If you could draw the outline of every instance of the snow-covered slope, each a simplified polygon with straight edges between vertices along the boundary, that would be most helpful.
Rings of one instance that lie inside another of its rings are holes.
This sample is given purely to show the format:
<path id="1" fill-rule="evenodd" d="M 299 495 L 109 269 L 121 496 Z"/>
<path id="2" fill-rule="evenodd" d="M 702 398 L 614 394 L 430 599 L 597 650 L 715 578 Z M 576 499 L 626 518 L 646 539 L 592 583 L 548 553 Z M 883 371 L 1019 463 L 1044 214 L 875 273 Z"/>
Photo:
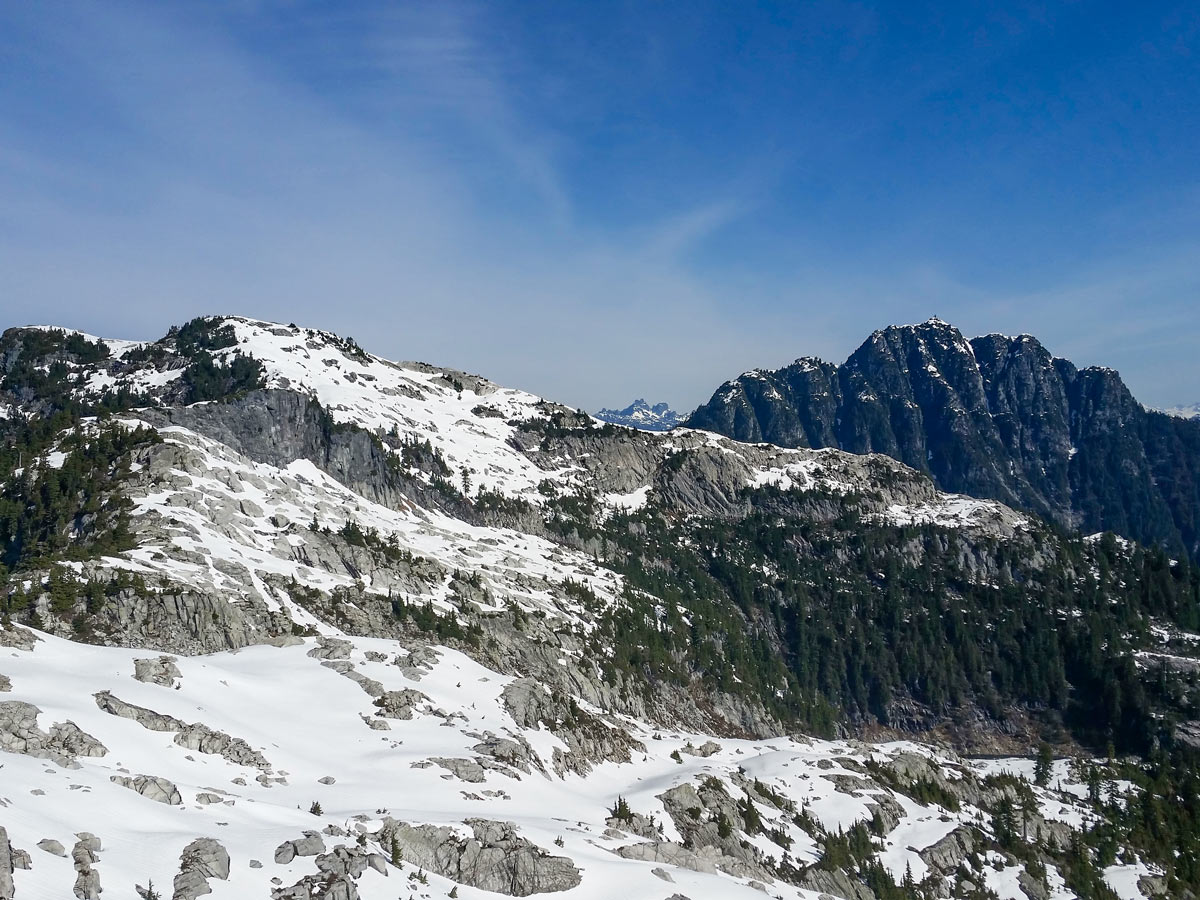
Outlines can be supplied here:
<path id="1" fill-rule="evenodd" d="M 965 784 L 1006 769 L 1032 779 L 1032 766 L 1021 761 L 974 763 L 912 744 L 871 745 L 786 738 L 752 742 L 657 730 L 632 721 L 616 722 L 644 746 L 628 763 L 603 762 L 585 776 L 553 772 L 551 752 L 566 745 L 546 728 L 518 725 L 504 697 L 515 681 L 455 651 L 369 639 L 308 641 L 172 660 L 157 683 L 134 679 L 136 659 L 154 659 L 141 651 L 82 646 L 44 635 L 30 649 L 5 649 L 0 664 L 12 691 L 0 696 L 0 723 L 7 723 L 13 701 L 36 705 L 41 732 L 68 720 L 104 747 L 103 755 L 55 761 L 8 751 L 0 757 L 0 802 L 11 845 L 30 854 L 32 868 L 15 871 L 16 897 L 68 896 L 78 874 L 69 855 L 84 831 L 100 840 L 91 866 L 108 896 L 133 896 L 134 885 L 152 882 L 168 896 L 185 847 L 198 838 L 215 838 L 229 855 L 228 878 L 209 878 L 213 898 L 263 897 L 318 871 L 324 856 L 276 856 L 277 848 L 316 831 L 325 855 L 341 845 L 378 865 L 351 879 L 361 898 L 497 896 L 463 881 L 484 875 L 465 870 L 455 879 L 409 862 L 393 865 L 388 821 L 446 827 L 469 836 L 474 818 L 506 822 L 547 856 L 566 858 L 579 879 L 561 897 L 659 900 L 673 892 L 692 898 L 760 898 L 763 882 L 770 896 L 816 898 L 821 893 L 769 877 L 772 864 L 816 862 L 820 849 L 798 812 L 830 834 L 881 815 L 888 824 L 879 855 L 898 882 L 908 870 L 918 882 L 943 867 L 948 845 L 988 818 L 969 802 L 955 811 L 919 802 L 878 782 L 868 763 Z M 96 695 L 241 738 L 267 765 L 248 765 L 178 744 L 173 733 L 102 709 Z M 683 851 L 680 827 L 720 816 L 721 795 L 753 804 L 762 825 L 751 834 L 741 819 L 730 826 L 747 847 L 741 861 L 712 850 Z M 1082 790 L 1061 762 L 1049 789 L 1036 789 L 1038 825 L 1056 833 L 1089 820 L 1076 795 Z M 991 854 L 979 877 L 1000 896 L 1019 899 L 1019 866 Z M 388 717 L 371 699 L 378 692 L 419 691 L 407 718 Z M 167 802 L 114 781 L 142 775 L 163 779 Z M 670 792 L 683 784 L 699 792 L 695 814 L 673 808 Z M 620 797 L 639 818 L 621 822 L 609 818 Z M 516 754 L 488 754 L 497 737 L 513 742 Z M 1113 880 L 1135 885 L 1125 867 L 1114 867 Z M 39 848 L 47 840 L 61 843 L 67 857 Z"/>
<path id="2" fill-rule="evenodd" d="M 1000 504 L 937 492 L 928 479 L 888 457 L 746 444 L 685 427 L 667 434 L 599 427 L 588 416 L 465 373 L 379 359 L 328 332 L 224 317 L 151 345 L 107 340 L 89 363 L 64 352 L 44 367 L 68 366 L 68 389 L 87 401 L 122 389 L 140 400 L 114 418 L 126 430 L 152 425 L 156 440 L 136 446 L 119 476 L 131 546 L 27 567 L 8 584 L 42 637 L 0 629 L 0 713 L 0 826 L 34 866 L 16 874 L 17 896 L 94 896 L 94 873 L 112 897 L 149 881 L 167 897 L 185 854 L 182 900 L 204 869 L 216 898 L 480 897 L 553 891 L 574 897 L 685 898 L 864 896 L 843 874 L 811 866 L 840 831 L 870 821 L 877 857 L 889 875 L 950 891 L 959 863 L 999 896 L 1019 898 L 1020 865 L 980 846 L 1000 785 L 985 780 L 1005 763 L 975 764 L 922 745 L 819 741 L 787 736 L 757 696 L 700 692 L 685 684 L 631 685 L 600 665 L 616 653 L 596 621 L 648 600 L 653 622 L 684 615 L 603 565 L 604 523 L 645 528 L 620 514 L 651 508 L 674 520 L 737 520 L 758 496 L 772 511 L 851 509 L 866 522 L 958 528 L 966 542 L 1024 541 L 1038 523 Z M 1063 764 L 1057 787 L 1037 791 L 1039 823 L 1062 844 L 1092 815 L 1072 798 L 1076 779 Z M 62 467 L 102 432 L 98 420 L 85 419 L 21 468 L 22 475 Z M 256 380 L 212 401 L 193 403 L 196 380 L 241 357 L 257 360 Z M 949 809 L 916 800 L 915 782 L 939 784 Z M 1150 871 L 1132 861 L 1111 877 L 1126 887 Z M 36 401 L 15 390 L 13 414 L 38 414 Z M 156 663 L 148 648 L 196 655 Z M 88 646 L 62 640 L 71 636 L 142 649 Z M 1052 871 L 1047 895 L 1069 898 Z M 629 815 L 609 815 L 623 797 Z M 97 584 L 112 597 L 93 603 Z"/>

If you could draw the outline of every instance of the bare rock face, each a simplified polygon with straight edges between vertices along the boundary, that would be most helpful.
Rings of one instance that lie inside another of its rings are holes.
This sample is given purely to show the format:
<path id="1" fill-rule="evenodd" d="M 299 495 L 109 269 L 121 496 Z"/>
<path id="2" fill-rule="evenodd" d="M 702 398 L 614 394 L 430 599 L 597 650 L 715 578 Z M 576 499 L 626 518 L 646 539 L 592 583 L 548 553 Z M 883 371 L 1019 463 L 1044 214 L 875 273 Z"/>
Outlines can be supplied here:
<path id="1" fill-rule="evenodd" d="M 22 701 L 0 701 L 0 750 L 51 760 L 63 766 L 77 765 L 74 760 L 79 756 L 98 757 L 106 756 L 107 750 L 98 740 L 84 732 L 70 721 L 53 725 L 49 733 L 41 731 L 37 723 L 40 708 Z"/>
<path id="2" fill-rule="evenodd" d="M 212 892 L 207 880 L 213 878 L 227 880 L 230 872 L 230 860 L 227 850 L 217 841 L 210 838 L 198 838 L 187 846 L 181 853 L 179 874 L 175 877 L 173 885 L 174 889 L 173 900 L 195 900 L 199 896 Z"/>
<path id="3" fill-rule="evenodd" d="M 326 660 L 348 659 L 353 647 L 349 641 L 321 636 L 317 640 L 317 646 L 310 650 L 307 655 L 311 657 Z"/>
<path id="4" fill-rule="evenodd" d="M 285 842 L 275 849 L 274 861 L 279 864 L 287 864 L 297 857 L 315 856 L 324 852 L 326 848 L 323 840 L 317 832 L 307 830 L 303 838 Z"/>
<path id="5" fill-rule="evenodd" d="M 219 755 L 233 763 L 269 772 L 272 768 L 267 759 L 244 740 L 210 728 L 202 723 L 188 724 L 177 718 L 125 702 L 106 690 L 93 695 L 98 707 L 113 715 L 134 720 L 149 730 L 165 732 L 176 732 L 174 742 L 180 746 L 208 754 Z"/>
<path id="6" fill-rule="evenodd" d="M 481 783 L 485 781 L 486 775 L 484 767 L 476 760 L 461 758 L 432 758 L 430 761 L 450 772 L 462 781 L 474 783 Z"/>
<path id="7" fill-rule="evenodd" d="M 13 878 L 13 853 L 6 829 L 0 825 L 0 900 L 13 900 L 15 893 L 15 888 Z"/>
<path id="8" fill-rule="evenodd" d="M 10 678 L 4 675 L 0 675 L 0 692 L 11 692 L 12 687 Z"/>
<path id="9" fill-rule="evenodd" d="M 11 624 L 7 627 L 0 625 L 0 646 L 28 651 L 32 651 L 35 645 L 40 639 L 32 630 Z"/>
<path id="10" fill-rule="evenodd" d="M 139 775 L 132 777 L 115 775 L 110 777 L 110 781 L 135 791 L 148 799 L 170 805 L 180 805 L 183 800 L 177 787 L 167 779 L 158 776 L 144 775 Z"/>
<path id="11" fill-rule="evenodd" d="M 582 882 L 580 872 L 570 858 L 550 854 L 518 835 L 512 824 L 482 819 L 470 819 L 464 823 L 472 828 L 473 838 L 465 839 L 449 828 L 426 825 L 415 827 L 389 819 L 375 837 L 382 847 L 397 846 L 406 861 L 462 884 L 511 896 L 519 896 L 568 890 Z"/>
<path id="12" fill-rule="evenodd" d="M 919 854 L 920 858 L 932 868 L 944 873 L 953 872 L 962 860 L 969 856 L 978 843 L 978 837 L 974 831 L 967 827 L 959 827 Z"/>
<path id="13" fill-rule="evenodd" d="M 145 683 L 151 683 L 167 687 L 173 687 L 176 680 L 182 677 L 180 672 L 176 665 L 174 657 L 164 655 L 156 658 L 136 659 L 134 678 Z"/>
<path id="14" fill-rule="evenodd" d="M 322 665 L 333 670 L 354 681 L 370 696 L 374 698 L 380 698 L 387 692 L 381 683 L 364 675 L 356 670 L 351 662 L 347 660 L 336 659 L 323 661 Z M 310 651 L 310 655 L 316 651 Z"/>
<path id="15" fill-rule="evenodd" d="M 74 896 L 80 900 L 100 900 L 101 889 L 99 873 L 91 866 L 98 861 L 98 854 L 102 848 L 101 839 L 88 832 L 81 832 L 77 834 L 78 839 L 72 851 L 71 858 L 77 875 L 73 890 Z"/>
<path id="16" fill-rule="evenodd" d="M 568 771 L 585 776 L 594 764 L 607 761 L 628 763 L 632 760 L 632 751 L 645 752 L 645 747 L 622 728 L 612 726 L 578 706 L 571 698 L 548 690 L 533 678 L 518 678 L 505 687 L 502 694 L 504 704 L 516 723 L 523 727 L 536 728 L 543 724 L 568 745 L 568 753 L 555 748 L 552 764 L 559 776 Z"/>
<path id="17" fill-rule="evenodd" d="M 411 689 L 404 689 L 400 691 L 387 691 L 375 701 L 375 705 L 381 711 L 377 713 L 383 717 L 404 720 L 410 720 L 413 715 L 414 707 L 423 702 L 428 702 L 428 697 L 421 692 Z"/>
<path id="18" fill-rule="evenodd" d="M 382 874 L 387 874 L 386 861 L 379 854 L 339 845 L 329 852 L 318 855 L 314 861 L 319 874 L 306 876 L 292 886 L 271 891 L 272 900 L 347 900 L 357 900 L 358 894 L 355 882 L 369 866 Z"/>

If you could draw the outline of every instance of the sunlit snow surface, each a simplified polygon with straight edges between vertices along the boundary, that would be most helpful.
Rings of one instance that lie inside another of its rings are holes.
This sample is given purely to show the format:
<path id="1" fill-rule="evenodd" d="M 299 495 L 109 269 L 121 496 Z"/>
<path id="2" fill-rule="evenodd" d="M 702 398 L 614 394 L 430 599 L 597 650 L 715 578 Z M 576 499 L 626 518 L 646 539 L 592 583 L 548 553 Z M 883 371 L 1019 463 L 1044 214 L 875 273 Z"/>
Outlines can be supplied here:
<path id="1" fill-rule="evenodd" d="M 415 682 L 390 661 L 405 653 L 389 640 L 352 638 L 354 668 L 393 691 L 413 687 L 429 697 L 410 721 L 389 720 L 391 731 L 373 731 L 362 720 L 376 711 L 359 686 L 306 654 L 315 643 L 286 647 L 263 646 L 176 661 L 182 674 L 178 689 L 135 681 L 133 659 L 153 655 L 142 651 L 80 645 L 43 635 L 33 651 L 3 650 L 0 670 L 11 678 L 13 691 L 1 697 L 33 703 L 41 709 L 40 728 L 70 719 L 111 751 L 103 758 L 82 758 L 78 770 L 16 754 L 0 754 L 0 803 L 13 846 L 32 852 L 34 868 L 16 873 L 17 897 L 63 896 L 75 879 L 71 864 L 35 847 L 44 837 L 61 841 L 69 852 L 78 831 L 93 831 L 105 844 L 96 867 L 108 896 L 126 896 L 137 883 L 171 884 L 182 848 L 199 836 L 218 838 L 231 854 L 230 881 L 210 881 L 216 898 L 266 896 L 273 876 L 290 884 L 315 870 L 311 857 L 278 866 L 272 856 L 278 844 L 332 824 L 353 831 L 358 814 L 373 832 L 386 814 L 403 821 L 461 827 L 467 817 L 509 820 L 534 844 L 572 859 L 583 872 L 583 882 L 564 897 L 660 900 L 675 890 L 696 900 L 763 896 L 742 879 L 669 867 L 673 888 L 651 873 L 655 865 L 618 858 L 610 851 L 641 839 L 605 836 L 607 809 L 622 795 L 634 810 L 666 821 L 666 838 L 677 838 L 657 794 L 711 774 L 725 781 L 733 797 L 741 793 L 731 780 L 739 770 L 766 783 L 834 831 L 870 817 L 868 805 L 883 788 L 842 793 L 832 778 L 855 773 L 841 763 L 919 750 L 937 761 L 935 752 L 908 742 L 881 745 L 782 738 L 760 741 L 717 739 L 720 750 L 708 759 L 683 753 L 680 765 L 670 753 L 709 739 L 626 723 L 648 750 L 627 764 L 603 763 L 586 777 L 488 772 L 484 783 L 464 783 L 437 766 L 413 768 L 431 757 L 470 757 L 480 734 L 524 735 L 541 755 L 562 744 L 546 731 L 517 728 L 498 699 L 509 679 L 445 647 L 431 672 Z M 286 784 L 259 785 L 258 771 L 178 746 L 171 736 L 99 710 L 92 695 L 101 689 L 143 707 L 225 731 L 259 749 Z M 887 838 L 881 859 L 898 879 L 908 867 L 920 878 L 927 869 L 917 853 L 981 814 L 969 806 L 954 814 L 895 795 L 906 815 Z M 430 874 L 428 886 L 410 883 L 396 868 L 386 878 L 368 869 L 357 885 L 366 900 L 405 896 L 446 897 L 454 883 Z M 175 807 L 155 802 L 109 781 L 116 774 L 152 774 L 175 782 L 185 802 Z M 767 826 L 780 825 L 795 841 L 791 854 L 799 862 L 813 862 L 820 851 L 810 837 L 767 805 L 760 804 Z M 1122 896 L 1144 869 L 1118 866 L 1105 875 Z M 1025 761 L 974 763 L 979 772 L 1020 770 Z M 778 881 L 768 887 L 772 896 L 817 898 Z M 200 805 L 197 793 L 225 791 L 225 803 Z M 752 840 L 767 854 L 778 856 L 779 848 L 759 835 Z M 460 885 L 458 897 L 498 896 Z M 997 873 L 988 883 L 996 890 L 1016 877 Z M 367 660 L 366 651 L 385 654 L 388 662 Z M 315 800 L 323 807 L 319 818 L 307 812 Z M 355 840 L 325 836 L 327 846 Z M 1048 813 L 1050 794 L 1038 791 Z"/>

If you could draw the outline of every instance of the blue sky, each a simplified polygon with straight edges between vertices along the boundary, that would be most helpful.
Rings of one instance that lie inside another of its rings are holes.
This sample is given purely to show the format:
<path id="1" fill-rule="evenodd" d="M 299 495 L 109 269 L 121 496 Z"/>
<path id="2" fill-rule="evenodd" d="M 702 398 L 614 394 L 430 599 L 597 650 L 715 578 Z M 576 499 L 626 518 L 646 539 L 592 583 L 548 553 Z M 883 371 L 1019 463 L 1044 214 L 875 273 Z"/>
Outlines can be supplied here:
<path id="1" fill-rule="evenodd" d="M 1162 406 L 1200 399 L 1200 6 L 1183 4 L 548 2 L 318 3 L 314 2 L 30 3 L 0 0 L 0 325 L 50 321 L 110 336 L 152 338 L 193 315 L 226 311 L 349 333 L 377 354 L 457 366 L 579 406 L 623 405 L 636 395 L 690 409 L 737 372 L 812 354 L 839 362 L 876 327 L 939 315 L 968 332 L 1036 333 L 1058 356 L 1119 368 L 1140 400 Z"/>

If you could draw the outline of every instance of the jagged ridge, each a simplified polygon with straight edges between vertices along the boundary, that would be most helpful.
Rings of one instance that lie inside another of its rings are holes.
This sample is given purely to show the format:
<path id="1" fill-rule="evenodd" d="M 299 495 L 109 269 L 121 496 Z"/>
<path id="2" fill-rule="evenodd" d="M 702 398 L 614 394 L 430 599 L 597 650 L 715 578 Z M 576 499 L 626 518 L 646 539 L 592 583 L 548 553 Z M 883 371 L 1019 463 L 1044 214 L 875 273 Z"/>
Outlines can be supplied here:
<path id="1" fill-rule="evenodd" d="M 943 490 L 994 499 L 1088 532 L 1111 530 L 1142 543 L 1156 544 L 1197 557 L 1200 553 L 1200 424 L 1142 408 L 1114 370 L 1098 367 L 1078 369 L 1070 361 L 1053 357 L 1034 337 L 991 334 L 969 340 L 948 323 L 933 319 L 919 325 L 891 327 L 875 332 L 840 366 L 807 357 L 776 371 L 754 370 L 724 384 L 686 423 L 745 441 L 767 441 L 785 447 L 834 447 L 857 453 L 882 452 L 930 475 Z"/>

